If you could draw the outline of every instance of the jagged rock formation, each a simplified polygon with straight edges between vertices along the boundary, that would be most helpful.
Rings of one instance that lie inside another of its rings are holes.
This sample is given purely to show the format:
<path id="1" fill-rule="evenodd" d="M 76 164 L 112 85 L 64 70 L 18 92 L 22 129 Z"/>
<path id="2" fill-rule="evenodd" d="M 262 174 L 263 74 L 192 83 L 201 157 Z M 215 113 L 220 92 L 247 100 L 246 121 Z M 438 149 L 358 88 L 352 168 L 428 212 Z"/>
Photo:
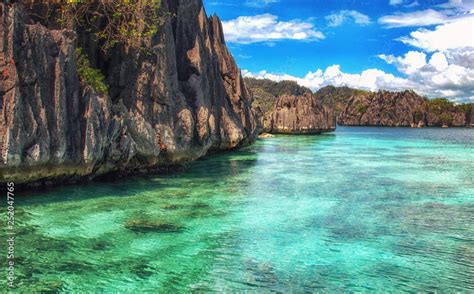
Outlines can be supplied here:
<path id="1" fill-rule="evenodd" d="M 284 94 L 278 98 L 271 116 L 268 119 L 269 124 L 268 129 L 270 133 L 289 134 L 310 134 L 334 131 L 336 127 L 336 120 L 333 110 L 323 106 L 322 105 L 321 101 L 315 98 L 312 93 L 308 92 L 303 95 L 297 96 Z"/>
<path id="2" fill-rule="evenodd" d="M 314 94 L 317 98 L 322 100 L 324 105 L 329 105 L 334 108 L 337 116 L 339 116 L 346 106 L 348 101 L 352 96 L 359 95 L 369 94 L 370 92 L 368 91 L 350 88 L 346 86 L 342 87 L 327 86 L 320 89 L 316 92 Z"/>
<path id="3" fill-rule="evenodd" d="M 315 96 L 309 89 L 300 86 L 295 82 L 290 81 L 274 82 L 267 80 L 260 80 L 247 78 L 246 81 L 253 93 L 253 106 L 260 115 L 260 121 L 263 131 L 268 133 L 283 134 L 313 134 L 334 131 L 336 126 L 335 120 L 334 109 L 329 106 L 323 106 L 322 101 Z"/>
<path id="4" fill-rule="evenodd" d="M 349 97 L 342 112 L 338 115 L 338 122 L 340 125 L 353 126 L 388 126 L 411 127 L 422 127 L 426 126 L 433 127 L 447 127 L 451 126 L 458 127 L 469 126 L 471 114 L 471 105 L 457 106 L 444 99 L 440 99 L 428 100 L 418 95 L 413 91 L 396 92 L 382 91 L 375 93 L 369 92 L 356 94 Z"/>
<path id="5" fill-rule="evenodd" d="M 107 57 L 101 56 L 98 46 L 83 32 L 57 30 L 32 20 L 20 4 L 1 5 L 0 65 L 2 69 L 0 80 L 0 182 L 13 181 L 17 183 L 66 182 L 111 172 L 132 173 L 193 160 L 213 151 L 236 148 L 253 142 L 258 132 L 256 116 L 251 108 L 250 96 L 234 60 L 226 47 L 220 21 L 217 16 L 207 18 L 201 0 L 163 0 L 161 9 L 175 16 L 168 19 L 155 35 L 145 42 L 148 52 L 120 47 Z M 81 45 L 93 64 L 105 74 L 110 94 L 98 94 L 78 76 L 75 51 L 77 44 Z"/>

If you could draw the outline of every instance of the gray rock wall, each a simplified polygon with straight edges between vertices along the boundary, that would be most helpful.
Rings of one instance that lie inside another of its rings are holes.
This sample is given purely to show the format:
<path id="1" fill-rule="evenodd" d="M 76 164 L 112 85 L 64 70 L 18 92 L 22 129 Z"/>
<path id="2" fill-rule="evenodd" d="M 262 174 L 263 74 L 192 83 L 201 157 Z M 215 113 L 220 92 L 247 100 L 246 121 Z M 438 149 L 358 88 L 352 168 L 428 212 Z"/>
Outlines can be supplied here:
<path id="1" fill-rule="evenodd" d="M 220 21 L 217 16 L 207 18 L 201 0 L 162 1 L 162 9 L 174 14 L 146 44 L 151 54 L 144 54 L 129 48 L 119 48 L 110 57 L 106 75 L 110 95 L 98 95 L 78 77 L 75 59 L 75 51 L 78 40 L 84 43 L 84 36 L 79 36 L 73 31 L 53 30 L 31 20 L 19 4 L 1 6 L 2 14 L 0 36 L 0 64 L 2 71 L 0 78 L 0 182 L 13 181 L 19 183 L 48 182 L 67 182 L 111 172 L 126 174 L 194 160 L 212 151 L 236 148 L 252 143 L 257 133 L 257 119 L 251 107 L 250 95 L 240 75 L 240 71 L 225 44 Z M 87 47 L 88 53 L 96 59 L 93 50 Z"/>
<path id="2" fill-rule="evenodd" d="M 334 131 L 336 127 L 336 122 L 334 109 L 322 105 L 320 100 L 316 99 L 311 93 L 308 92 L 303 95 L 298 96 L 292 95 L 282 95 L 277 100 L 274 108 L 270 116 L 266 121 L 266 131 L 277 134 L 316 134 L 326 132 Z"/>

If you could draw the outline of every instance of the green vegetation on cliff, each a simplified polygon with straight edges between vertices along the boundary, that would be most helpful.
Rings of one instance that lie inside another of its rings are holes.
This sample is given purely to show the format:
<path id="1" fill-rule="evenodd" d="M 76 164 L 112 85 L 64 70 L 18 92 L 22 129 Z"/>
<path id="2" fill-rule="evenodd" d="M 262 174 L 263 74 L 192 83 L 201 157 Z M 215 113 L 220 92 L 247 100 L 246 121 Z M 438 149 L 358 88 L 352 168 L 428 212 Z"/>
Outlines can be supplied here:
<path id="1" fill-rule="evenodd" d="M 453 125 L 459 126 L 473 124 L 471 120 L 474 104 L 456 104 L 444 98 L 429 99 L 418 95 L 412 91 L 395 92 L 383 91 L 377 93 L 345 87 L 326 86 L 315 92 L 314 96 L 326 106 L 334 107 L 339 123 L 344 124 L 357 125 L 357 121 L 362 116 L 382 118 L 387 118 L 383 125 L 390 125 L 390 121 L 395 123 L 399 119 L 405 121 L 412 120 L 417 124 L 432 126 Z M 253 93 L 253 107 L 265 114 L 272 112 L 278 97 L 283 94 L 301 95 L 312 90 L 301 86 L 293 81 L 276 82 L 269 80 L 260 80 L 246 77 L 245 81 Z M 408 114 L 403 119 L 394 114 L 398 112 Z M 354 117 L 350 119 L 352 123 L 348 122 L 347 113 L 353 113 Z M 347 112 L 344 118 L 342 114 L 347 108 Z"/>
<path id="2" fill-rule="evenodd" d="M 322 100 L 324 105 L 333 105 L 335 108 L 336 115 L 339 115 L 344 109 L 350 97 L 354 95 L 365 95 L 371 92 L 368 91 L 355 89 L 347 87 L 341 87 L 327 86 L 318 90 L 315 95 Z"/>
<path id="3" fill-rule="evenodd" d="M 299 96 L 311 91 L 310 89 L 300 86 L 294 81 L 285 81 L 277 82 L 265 79 L 244 78 L 247 85 L 251 90 L 253 94 L 253 102 L 252 106 L 255 108 L 258 108 L 265 114 L 272 111 L 273 108 L 278 97 L 284 94 L 290 95 Z"/>
<path id="4" fill-rule="evenodd" d="M 88 57 L 82 52 L 81 48 L 77 48 L 75 54 L 76 52 L 76 61 L 77 71 L 82 80 L 88 85 L 93 88 L 96 93 L 103 94 L 108 94 L 108 87 L 105 81 L 105 76 L 97 69 L 91 67 Z"/>
<path id="5" fill-rule="evenodd" d="M 101 49 L 105 52 L 118 44 L 141 47 L 142 40 L 155 34 L 163 19 L 159 9 L 162 0 L 103 0 L 93 1 L 71 0 L 57 2 L 28 0 L 23 2 L 31 13 L 38 21 L 49 27 L 56 27 L 69 29 L 77 31 L 82 31 L 94 35 L 99 42 Z"/>

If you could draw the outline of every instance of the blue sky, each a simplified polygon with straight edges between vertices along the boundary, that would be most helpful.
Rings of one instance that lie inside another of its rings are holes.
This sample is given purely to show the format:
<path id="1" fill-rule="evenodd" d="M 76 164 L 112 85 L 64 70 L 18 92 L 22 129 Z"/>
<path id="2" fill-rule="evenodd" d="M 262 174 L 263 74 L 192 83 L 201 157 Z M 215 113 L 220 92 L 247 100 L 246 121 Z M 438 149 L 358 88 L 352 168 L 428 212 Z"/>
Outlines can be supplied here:
<path id="1" fill-rule="evenodd" d="M 458 101 L 474 101 L 474 0 L 372 0 L 239 0 L 204 0 L 207 14 L 218 14 L 223 21 L 224 30 L 229 48 L 246 76 L 277 80 L 292 79 L 315 90 L 328 84 L 343 85 L 374 90 L 382 88 L 391 90 L 414 89 L 423 95 L 434 97 L 442 96 Z"/>

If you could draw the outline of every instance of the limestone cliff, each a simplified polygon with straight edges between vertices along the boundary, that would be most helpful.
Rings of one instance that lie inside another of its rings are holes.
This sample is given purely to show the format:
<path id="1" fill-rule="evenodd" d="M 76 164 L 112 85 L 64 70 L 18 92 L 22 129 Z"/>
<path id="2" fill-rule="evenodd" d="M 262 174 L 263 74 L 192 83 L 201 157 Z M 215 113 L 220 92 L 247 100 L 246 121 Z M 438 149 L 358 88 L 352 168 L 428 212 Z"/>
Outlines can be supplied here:
<path id="1" fill-rule="evenodd" d="M 273 111 L 269 119 L 268 130 L 270 133 L 287 134 L 318 134 L 320 133 L 334 131 L 336 127 L 336 121 L 334 112 L 332 109 L 322 106 L 321 101 L 315 98 L 313 94 L 308 92 L 300 96 L 288 95 L 284 94 L 278 98 Z"/>
<path id="2" fill-rule="evenodd" d="M 455 105 L 445 99 L 437 99 L 429 100 L 418 95 L 413 91 L 396 92 L 382 91 L 375 93 L 370 92 L 364 93 L 358 93 L 349 97 L 338 117 L 338 123 L 342 125 L 353 126 L 357 125 L 368 126 L 388 126 L 411 127 L 422 127 L 426 126 L 433 127 L 460 127 L 469 126 L 471 111 L 471 105 Z"/>
<path id="3" fill-rule="evenodd" d="M 283 134 L 316 134 L 326 132 L 334 131 L 336 126 L 334 108 L 329 106 L 323 106 L 321 99 L 315 96 L 309 89 L 300 86 L 295 82 L 290 81 L 274 82 L 267 80 L 248 79 L 247 77 L 246 82 L 254 95 L 253 106 L 260 115 L 260 121 L 263 131 L 268 133 Z"/>
<path id="4" fill-rule="evenodd" d="M 111 55 L 102 56 L 92 40 L 82 32 L 54 29 L 31 19 L 21 4 L 1 5 L 0 56 L 0 182 L 13 181 L 20 183 L 66 182 L 112 172 L 125 174 L 156 169 L 162 166 L 178 164 L 199 158 L 209 152 L 240 147 L 252 143 L 257 133 L 257 119 L 251 108 L 251 98 L 235 62 L 226 47 L 220 21 L 217 16 L 207 17 L 201 0 L 163 0 L 161 9 L 171 15 L 160 28 L 145 44 L 148 52 L 118 46 Z M 76 62 L 76 46 L 82 46 L 93 64 L 100 68 L 105 75 L 109 94 L 98 94 L 79 77 Z"/>

